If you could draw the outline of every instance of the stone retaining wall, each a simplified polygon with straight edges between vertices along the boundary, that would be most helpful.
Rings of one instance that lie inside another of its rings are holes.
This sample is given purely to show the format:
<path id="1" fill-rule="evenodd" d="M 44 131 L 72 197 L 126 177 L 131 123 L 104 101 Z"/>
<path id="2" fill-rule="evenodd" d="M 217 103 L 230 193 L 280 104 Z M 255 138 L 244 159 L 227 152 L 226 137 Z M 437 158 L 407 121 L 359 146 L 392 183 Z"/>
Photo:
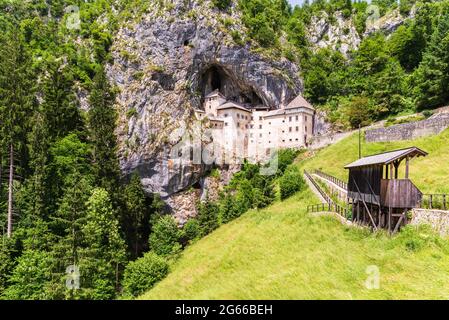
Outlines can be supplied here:
<path id="1" fill-rule="evenodd" d="M 425 120 L 408 123 L 400 124 L 385 128 L 379 128 L 366 131 L 365 136 L 367 142 L 379 142 L 403 140 L 410 140 L 425 136 L 438 134 L 449 127 L 449 114 L 443 114 L 437 117 L 433 117 Z"/>
<path id="2" fill-rule="evenodd" d="M 415 225 L 422 224 L 426 224 L 430 225 L 433 229 L 442 235 L 449 235 L 449 211 L 430 209 L 412 209 L 412 216 L 410 224 Z"/>

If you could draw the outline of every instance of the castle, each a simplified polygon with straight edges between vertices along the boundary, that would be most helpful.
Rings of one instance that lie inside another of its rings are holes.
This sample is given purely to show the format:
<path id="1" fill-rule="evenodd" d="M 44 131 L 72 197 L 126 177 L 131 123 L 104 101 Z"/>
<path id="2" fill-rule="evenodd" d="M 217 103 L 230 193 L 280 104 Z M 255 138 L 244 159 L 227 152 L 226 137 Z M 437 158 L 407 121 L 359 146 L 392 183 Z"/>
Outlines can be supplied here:
<path id="1" fill-rule="evenodd" d="M 204 103 L 204 110 L 195 110 L 196 118 L 201 121 L 208 120 L 211 130 L 211 138 L 218 147 L 215 147 L 216 157 L 222 160 L 234 161 L 238 159 L 248 159 L 253 162 L 263 161 L 269 157 L 275 150 L 285 148 L 296 148 L 307 147 L 313 134 L 313 129 L 315 110 L 301 95 L 297 97 L 287 105 L 273 110 L 264 106 L 248 106 L 227 100 L 218 89 L 206 95 Z"/>

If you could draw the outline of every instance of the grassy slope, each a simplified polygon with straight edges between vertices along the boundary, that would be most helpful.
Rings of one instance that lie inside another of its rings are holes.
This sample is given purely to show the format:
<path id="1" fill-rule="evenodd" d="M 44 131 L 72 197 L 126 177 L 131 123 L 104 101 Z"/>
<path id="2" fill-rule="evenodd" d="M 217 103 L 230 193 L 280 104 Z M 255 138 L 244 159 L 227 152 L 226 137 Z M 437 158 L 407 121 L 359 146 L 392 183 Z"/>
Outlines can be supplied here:
<path id="1" fill-rule="evenodd" d="M 382 143 L 368 143 L 362 142 L 362 155 L 369 155 L 391 150 L 413 146 L 419 147 L 430 154 L 428 156 L 413 159 L 410 163 L 410 177 L 420 190 L 426 193 L 449 193 L 449 128 L 439 135 L 427 137 L 411 141 L 405 141 Z M 328 173 L 336 176 L 347 181 L 347 171 L 342 167 L 358 158 L 358 135 L 354 134 L 336 144 L 332 145 L 317 152 L 315 156 L 299 163 L 299 166 L 304 169 L 320 169 Z M 402 171 L 404 170 L 405 165 L 401 164 Z M 400 173 L 400 177 L 403 177 L 403 172 Z"/>
<path id="2" fill-rule="evenodd" d="M 238 219 L 221 227 L 210 235 L 187 248 L 173 267 L 169 276 L 140 298 L 147 299 L 364 299 L 449 298 L 447 291 L 447 277 L 449 273 L 448 241 L 435 240 L 424 233 L 418 235 L 418 242 L 429 241 L 421 250 L 407 251 L 405 243 L 411 240 L 404 232 L 392 239 L 382 233 L 372 234 L 364 230 L 343 226 L 332 217 L 313 217 L 305 212 L 305 206 L 318 200 L 306 189 L 284 202 L 279 202 L 264 210 L 248 212 Z M 448 187 L 438 181 L 438 177 L 448 177 L 447 163 L 443 159 L 449 152 L 449 131 L 439 136 L 420 140 L 413 144 L 422 147 L 431 154 L 428 158 L 414 161 L 412 169 L 415 173 L 412 177 L 422 189 L 430 191 L 447 191 Z M 344 178 L 345 171 L 341 169 L 342 165 L 351 161 L 357 153 L 355 136 L 321 151 L 313 158 L 299 163 L 300 167 L 319 168 Z M 377 265 L 380 270 L 380 290 L 367 290 L 364 285 L 367 276 L 365 272 L 368 265 Z M 364 145 L 365 154 L 411 145 L 404 143 Z M 416 175 L 417 169 L 428 167 L 429 174 Z M 426 187 L 429 182 L 435 185 Z"/>

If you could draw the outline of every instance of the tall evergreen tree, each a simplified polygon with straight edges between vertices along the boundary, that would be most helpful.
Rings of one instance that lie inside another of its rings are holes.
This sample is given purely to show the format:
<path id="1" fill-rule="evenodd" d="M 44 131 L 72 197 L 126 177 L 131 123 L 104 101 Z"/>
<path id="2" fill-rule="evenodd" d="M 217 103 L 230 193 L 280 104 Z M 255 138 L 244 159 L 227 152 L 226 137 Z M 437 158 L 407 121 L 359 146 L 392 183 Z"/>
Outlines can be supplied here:
<path id="1" fill-rule="evenodd" d="M 115 128 L 117 116 L 114 106 L 114 95 L 108 83 L 104 69 L 100 68 L 95 76 L 92 90 L 89 98 L 90 108 L 88 114 L 89 135 L 92 146 L 94 173 L 99 186 L 106 189 L 114 199 L 115 193 L 118 193 L 118 186 L 120 174 L 119 166 L 117 156 L 117 140 L 115 134 Z"/>
<path id="2" fill-rule="evenodd" d="M 122 238 L 119 224 L 116 218 L 108 192 L 102 188 L 95 188 L 87 202 L 86 222 L 82 228 L 85 248 L 82 253 L 82 257 L 80 263 L 80 268 L 83 275 L 81 281 L 84 293 L 84 297 L 95 299 L 108 299 L 113 298 L 117 289 L 120 278 L 120 272 L 126 259 L 126 245 Z"/>
<path id="3" fill-rule="evenodd" d="M 134 257 L 138 257 L 145 245 L 145 238 L 146 230 L 145 226 L 149 224 L 149 216 L 148 203 L 139 175 L 134 172 L 129 183 L 125 188 L 125 200 L 126 212 L 125 214 L 127 223 L 126 223 L 128 242 L 129 246 Z"/>
<path id="4" fill-rule="evenodd" d="M 27 50 L 22 36 L 16 31 L 5 35 L 0 40 L 0 131 L 1 145 L 0 152 L 7 155 L 9 176 L 8 179 L 8 214 L 7 233 L 10 237 L 12 233 L 13 203 L 13 184 L 16 177 L 16 173 L 23 173 L 27 163 L 26 137 L 28 130 L 28 119 L 35 105 L 34 88 L 34 82 L 32 78 L 31 58 Z"/>
<path id="5" fill-rule="evenodd" d="M 442 6 L 442 12 L 438 17 L 436 23 L 436 27 L 424 54 L 423 59 L 414 76 L 415 88 L 414 92 L 417 102 L 418 108 L 425 109 L 440 106 L 449 100 L 449 5 Z"/>
<path id="6" fill-rule="evenodd" d="M 63 137 L 70 133 L 78 130 L 82 131 L 82 121 L 76 98 L 73 89 L 73 78 L 70 71 L 66 68 L 58 61 L 48 62 L 43 85 L 43 109 L 47 123 L 49 135 L 55 140 Z"/>

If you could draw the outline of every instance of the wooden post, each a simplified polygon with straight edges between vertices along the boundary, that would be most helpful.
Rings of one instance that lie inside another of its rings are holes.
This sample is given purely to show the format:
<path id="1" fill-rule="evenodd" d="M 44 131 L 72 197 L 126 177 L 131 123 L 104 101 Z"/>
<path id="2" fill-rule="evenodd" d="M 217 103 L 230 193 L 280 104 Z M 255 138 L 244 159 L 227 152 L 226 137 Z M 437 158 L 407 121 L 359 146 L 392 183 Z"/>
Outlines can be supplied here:
<path id="1" fill-rule="evenodd" d="M 409 177 L 409 156 L 406 157 L 406 162 L 405 175 L 405 179 L 408 179 Z"/>
<path id="2" fill-rule="evenodd" d="M 395 170 L 394 174 L 394 178 L 397 179 L 398 179 L 398 172 L 399 162 L 395 162 L 394 165 Z"/>
<path id="3" fill-rule="evenodd" d="M 386 170 L 385 171 L 385 179 L 388 179 L 389 177 L 389 166 L 387 165 L 385 165 Z"/>
<path id="4" fill-rule="evenodd" d="M 391 213 L 392 215 L 391 211 L 391 209 L 392 211 L 391 206 L 388 211 L 388 218 L 387 216 L 388 220 L 388 230 L 391 235 Z"/>
<path id="5" fill-rule="evenodd" d="M 393 179 L 394 167 L 392 162 L 390 165 L 390 179 Z"/>

